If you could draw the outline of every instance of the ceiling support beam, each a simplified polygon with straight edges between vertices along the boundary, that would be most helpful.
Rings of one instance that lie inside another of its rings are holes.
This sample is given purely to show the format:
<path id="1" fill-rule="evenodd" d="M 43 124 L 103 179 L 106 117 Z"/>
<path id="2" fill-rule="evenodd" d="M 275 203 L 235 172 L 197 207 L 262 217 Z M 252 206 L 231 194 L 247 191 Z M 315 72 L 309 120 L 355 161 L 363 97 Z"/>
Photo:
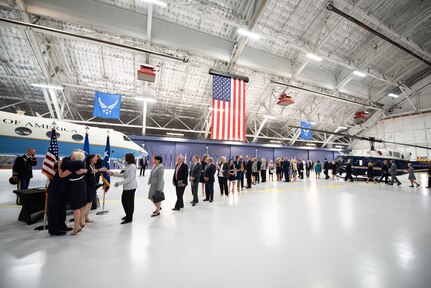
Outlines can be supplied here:
<path id="1" fill-rule="evenodd" d="M 145 101 L 143 102 L 142 117 L 142 135 L 145 136 L 146 134 L 146 127 L 147 127 L 146 123 L 147 113 L 148 105 L 147 101 Z"/>
<path id="2" fill-rule="evenodd" d="M 1 110 L 11 107 L 15 107 L 13 106 L 21 104 L 23 103 L 27 103 L 25 102 L 27 101 L 23 100 L 21 101 L 7 105 L 3 106 L 0 107 L 0 111 Z"/>
<path id="3" fill-rule="evenodd" d="M 301 129 L 298 129 L 298 131 L 296 131 L 292 139 L 289 144 L 292 145 L 296 142 L 299 137 L 301 133 Z"/>
<path id="4" fill-rule="evenodd" d="M 326 93 L 311 90 L 306 88 L 293 85 L 280 82 L 271 80 L 270 82 L 274 84 L 289 87 L 311 93 L 317 96 L 322 97 L 330 98 L 330 99 L 347 103 L 352 104 L 360 105 L 373 110 L 382 110 L 376 106 L 372 106 L 368 104 L 359 102 L 352 100 L 333 95 Z"/>
<path id="5" fill-rule="evenodd" d="M 50 116 L 50 118 L 55 119 L 55 117 L 54 110 L 52 109 L 50 97 L 47 91 L 47 89 L 43 89 L 43 92 L 44 98 L 48 108 Z"/>
<path id="6" fill-rule="evenodd" d="M 252 143 L 255 143 L 256 142 L 261 131 L 268 120 L 268 118 L 264 118 L 262 122 L 261 122 L 259 127 L 255 132 L 255 136 L 252 141 Z"/>
<path id="7" fill-rule="evenodd" d="M 248 39 L 246 36 L 240 36 L 239 41 L 235 44 L 230 58 L 230 62 L 227 68 L 228 72 L 232 71 L 233 68 L 241 55 L 246 44 Z M 260 0 L 260 2 L 247 27 L 250 32 L 252 31 L 263 14 L 264 11 L 269 2 L 269 0 Z"/>

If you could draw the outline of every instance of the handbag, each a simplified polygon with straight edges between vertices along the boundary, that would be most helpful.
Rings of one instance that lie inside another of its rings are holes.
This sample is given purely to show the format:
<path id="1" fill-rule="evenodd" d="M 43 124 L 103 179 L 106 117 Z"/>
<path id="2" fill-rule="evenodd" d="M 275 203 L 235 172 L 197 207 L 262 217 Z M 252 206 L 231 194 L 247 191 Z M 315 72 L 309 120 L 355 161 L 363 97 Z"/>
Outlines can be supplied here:
<path id="1" fill-rule="evenodd" d="M 163 201 L 164 199 L 165 201 L 165 196 L 163 192 L 155 192 L 157 193 L 153 195 L 152 198 L 154 202 L 154 203 L 158 203 Z"/>

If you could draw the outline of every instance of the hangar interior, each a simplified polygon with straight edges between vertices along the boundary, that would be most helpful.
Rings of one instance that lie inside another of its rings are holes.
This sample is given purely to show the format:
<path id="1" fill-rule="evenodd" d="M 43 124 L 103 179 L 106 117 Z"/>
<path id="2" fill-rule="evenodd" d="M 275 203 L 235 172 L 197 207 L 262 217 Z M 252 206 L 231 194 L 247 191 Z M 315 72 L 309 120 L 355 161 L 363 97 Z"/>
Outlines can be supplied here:
<path id="1" fill-rule="evenodd" d="M 404 185 L 397 187 L 338 181 L 328 182 L 312 177 L 289 184 L 278 182 L 262 183 L 248 193 L 218 199 L 211 207 L 203 204 L 193 211 L 187 207 L 183 213 L 171 213 L 170 208 L 175 202 L 175 189 L 171 184 L 176 155 L 211 154 L 218 160 L 221 155 L 250 154 L 270 160 L 279 157 L 331 161 L 341 154 L 368 155 L 371 139 L 376 149 L 409 153 L 412 161 L 431 159 L 431 4 L 428 0 L 395 1 L 373 0 L 74 0 L 0 0 L 0 113 L 11 113 L 118 131 L 149 152 L 151 157 L 159 153 L 165 157 L 167 198 L 163 217 L 151 222 L 147 218 L 154 207 L 147 201 L 147 176 L 138 179 L 136 219 L 146 219 L 127 227 L 115 227 L 121 215 L 121 189 L 112 187 L 106 204 L 113 212 L 100 218 L 78 237 L 57 240 L 15 220 L 19 210 L 9 184 L 10 170 L 2 170 L 0 205 L 0 287 L 59 287 L 71 287 L 79 277 L 89 285 L 140 287 L 145 286 L 270 287 L 429 287 L 431 280 L 427 269 L 431 265 L 430 239 L 431 204 L 426 173 L 416 173 L 420 188 L 409 189 L 407 175 L 399 176 Z M 233 75 L 248 77 L 245 96 L 245 142 L 235 143 L 211 140 L 213 83 L 210 69 Z M 94 116 L 95 95 L 97 91 L 121 95 L 120 119 L 106 119 Z M 142 66 L 150 67 L 156 74 L 153 82 L 137 79 Z M 312 124 L 312 139 L 301 139 L 301 120 Z M 34 171 L 33 185 L 44 186 L 46 177 Z M 284 106 L 278 104 L 282 95 L 288 96 L 292 104 Z M 45 151 L 39 151 L 37 170 L 41 167 Z M 0 147 L 5 150 L 14 145 L 4 142 Z M 86 272 L 94 270 L 97 277 Z"/>

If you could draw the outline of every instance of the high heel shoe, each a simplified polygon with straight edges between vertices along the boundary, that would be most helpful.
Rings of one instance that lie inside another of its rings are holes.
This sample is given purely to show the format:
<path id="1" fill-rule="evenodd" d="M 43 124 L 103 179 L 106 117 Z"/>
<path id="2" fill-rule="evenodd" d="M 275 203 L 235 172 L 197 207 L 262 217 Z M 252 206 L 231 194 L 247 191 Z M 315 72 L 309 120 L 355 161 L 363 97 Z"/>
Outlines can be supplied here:
<path id="1" fill-rule="evenodd" d="M 73 236 L 77 235 L 82 229 L 83 228 L 79 228 L 79 229 L 75 231 L 74 229 L 70 235 Z"/>
<path id="2" fill-rule="evenodd" d="M 155 213 L 150 216 L 151 217 L 156 217 L 160 215 L 160 212 L 156 213 Z"/>
<path id="3" fill-rule="evenodd" d="M 154 214 L 158 211 L 156 210 L 152 212 L 154 213 L 152 214 Z M 162 208 L 161 206 L 159 210 L 162 210 Z"/>

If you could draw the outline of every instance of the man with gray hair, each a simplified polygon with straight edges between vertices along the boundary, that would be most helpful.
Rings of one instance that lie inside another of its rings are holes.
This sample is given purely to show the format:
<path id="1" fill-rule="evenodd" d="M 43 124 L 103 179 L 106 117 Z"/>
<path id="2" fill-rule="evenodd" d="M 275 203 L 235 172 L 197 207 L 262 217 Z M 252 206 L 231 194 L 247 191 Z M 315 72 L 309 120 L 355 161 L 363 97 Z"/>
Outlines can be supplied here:
<path id="1" fill-rule="evenodd" d="M 176 188 L 177 201 L 176 202 L 175 207 L 171 210 L 178 211 L 184 207 L 183 195 L 184 195 L 185 188 L 188 184 L 188 166 L 184 161 L 184 156 L 182 155 L 178 155 L 176 161 L 176 166 L 173 177 L 173 184 Z"/>

